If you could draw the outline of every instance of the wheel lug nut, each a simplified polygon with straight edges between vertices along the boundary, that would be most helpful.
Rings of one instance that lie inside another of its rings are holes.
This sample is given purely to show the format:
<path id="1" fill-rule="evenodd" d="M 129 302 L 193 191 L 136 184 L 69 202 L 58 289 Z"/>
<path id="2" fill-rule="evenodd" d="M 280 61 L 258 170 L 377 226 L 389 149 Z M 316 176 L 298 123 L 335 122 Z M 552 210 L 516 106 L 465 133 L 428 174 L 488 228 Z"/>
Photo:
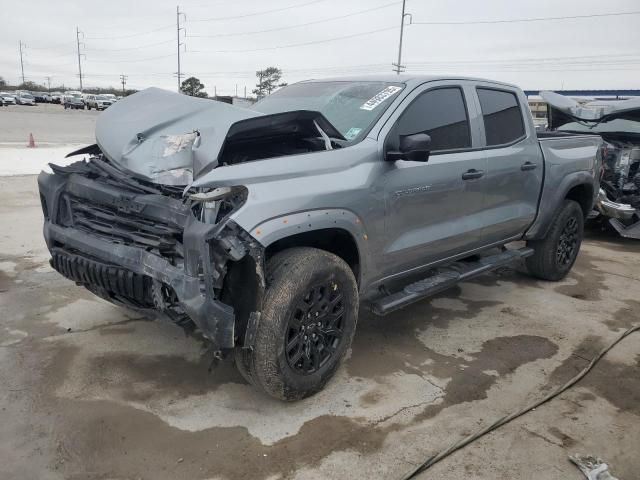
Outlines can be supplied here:
<path id="1" fill-rule="evenodd" d="M 308 340 L 306 339 L 308 338 L 306 334 L 304 337 L 304 340 Z"/>
<path id="2" fill-rule="evenodd" d="M 316 312 L 315 315 L 317 318 L 319 316 L 319 312 Z"/>

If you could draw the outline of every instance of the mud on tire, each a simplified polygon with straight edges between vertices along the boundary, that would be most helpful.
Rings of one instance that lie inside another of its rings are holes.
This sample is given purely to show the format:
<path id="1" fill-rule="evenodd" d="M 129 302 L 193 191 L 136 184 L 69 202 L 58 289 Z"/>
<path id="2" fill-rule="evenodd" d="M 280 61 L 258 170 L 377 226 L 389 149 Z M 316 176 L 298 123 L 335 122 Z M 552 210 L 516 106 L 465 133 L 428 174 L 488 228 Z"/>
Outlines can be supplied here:
<path id="1" fill-rule="evenodd" d="M 572 200 L 565 200 L 556 214 L 552 224 L 545 238 L 541 240 L 529 241 L 528 246 L 534 249 L 534 254 L 526 259 L 526 265 L 529 272 L 532 276 L 545 280 L 558 281 L 565 277 L 572 267 L 577 257 L 583 237 L 584 229 L 584 214 L 579 204 Z"/>
<path id="2" fill-rule="evenodd" d="M 351 344 L 355 330 L 358 312 L 358 295 L 356 281 L 350 267 L 340 258 L 328 252 L 314 248 L 300 247 L 282 251 L 270 259 L 267 265 L 267 287 L 253 349 L 235 348 L 236 363 L 240 371 L 247 380 L 270 395 L 281 400 L 292 401 L 307 397 L 321 390 L 333 375 Z"/>

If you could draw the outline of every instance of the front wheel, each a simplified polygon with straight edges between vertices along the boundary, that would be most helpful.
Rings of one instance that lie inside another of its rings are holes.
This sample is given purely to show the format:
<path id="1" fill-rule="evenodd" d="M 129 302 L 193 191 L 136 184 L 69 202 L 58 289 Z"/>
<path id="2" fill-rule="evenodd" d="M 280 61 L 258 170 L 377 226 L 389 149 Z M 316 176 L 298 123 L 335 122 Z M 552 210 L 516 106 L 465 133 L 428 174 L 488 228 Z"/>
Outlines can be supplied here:
<path id="1" fill-rule="evenodd" d="M 579 204 L 572 200 L 565 200 L 557 213 L 545 238 L 541 240 L 529 241 L 528 246 L 534 248 L 534 254 L 526 259 L 526 265 L 529 273 L 535 277 L 545 280 L 558 281 L 565 277 L 571 269 L 577 257 L 583 237 L 584 229 L 584 214 Z"/>
<path id="2" fill-rule="evenodd" d="M 255 338 L 253 349 L 236 348 L 236 362 L 239 370 L 248 381 L 275 398 L 288 401 L 298 400 L 314 394 L 321 390 L 334 374 L 351 344 L 356 325 L 358 312 L 358 291 L 353 272 L 342 259 L 328 252 L 314 248 L 301 247 L 285 250 L 275 255 L 267 264 L 267 288 L 265 292 L 262 311 Z"/>

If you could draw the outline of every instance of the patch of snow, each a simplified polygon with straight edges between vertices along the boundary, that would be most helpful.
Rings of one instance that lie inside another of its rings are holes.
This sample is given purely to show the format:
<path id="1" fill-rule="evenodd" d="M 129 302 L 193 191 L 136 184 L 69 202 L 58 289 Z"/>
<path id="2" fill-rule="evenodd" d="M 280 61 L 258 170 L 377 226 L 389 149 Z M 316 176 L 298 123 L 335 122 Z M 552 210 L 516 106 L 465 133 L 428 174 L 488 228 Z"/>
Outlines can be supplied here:
<path id="1" fill-rule="evenodd" d="M 19 145 L 12 142 L 0 143 L 0 176 L 10 176 L 39 174 L 42 170 L 49 171 L 48 163 L 53 163 L 64 166 L 82 159 L 82 156 L 76 156 L 69 158 L 65 158 L 65 155 L 87 145 L 71 144 L 59 145 L 43 144 L 37 145 L 36 148 L 29 148 L 24 144 Z"/>

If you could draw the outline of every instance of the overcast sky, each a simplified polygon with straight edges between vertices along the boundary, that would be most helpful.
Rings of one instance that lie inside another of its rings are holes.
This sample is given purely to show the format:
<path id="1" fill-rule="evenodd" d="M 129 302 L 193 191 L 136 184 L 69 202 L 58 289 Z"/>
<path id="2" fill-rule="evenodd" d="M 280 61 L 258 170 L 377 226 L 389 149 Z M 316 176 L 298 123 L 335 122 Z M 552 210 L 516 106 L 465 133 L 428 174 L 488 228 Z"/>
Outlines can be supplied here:
<path id="1" fill-rule="evenodd" d="M 602 14 L 640 12 L 639 0 L 538 0 L 534 1 L 512 0 L 406 0 L 406 11 L 412 14 L 413 24 L 405 27 L 403 61 L 409 73 L 451 73 L 484 77 L 515 83 L 527 89 L 640 88 L 640 14 L 607 16 Z M 283 69 L 285 82 L 349 74 L 390 72 L 397 55 L 402 1 L 385 0 L 249 0 L 221 1 L 189 0 L 179 4 L 186 15 L 182 71 L 202 79 L 209 94 L 234 94 L 237 85 L 239 95 L 255 87 L 255 71 L 272 65 Z M 160 0 L 61 1 L 31 0 L 20 2 L 3 2 L 0 35 L 0 75 L 12 83 L 20 81 L 19 41 L 24 42 L 24 72 L 27 80 L 46 84 L 46 76 L 52 77 L 52 85 L 78 86 L 76 46 L 76 25 L 84 35 L 82 64 L 85 86 L 119 86 L 119 74 L 128 75 L 128 87 L 140 89 L 151 85 L 176 90 L 176 3 Z M 586 16 L 581 18 L 499 23 L 495 21 L 570 16 Z"/>

